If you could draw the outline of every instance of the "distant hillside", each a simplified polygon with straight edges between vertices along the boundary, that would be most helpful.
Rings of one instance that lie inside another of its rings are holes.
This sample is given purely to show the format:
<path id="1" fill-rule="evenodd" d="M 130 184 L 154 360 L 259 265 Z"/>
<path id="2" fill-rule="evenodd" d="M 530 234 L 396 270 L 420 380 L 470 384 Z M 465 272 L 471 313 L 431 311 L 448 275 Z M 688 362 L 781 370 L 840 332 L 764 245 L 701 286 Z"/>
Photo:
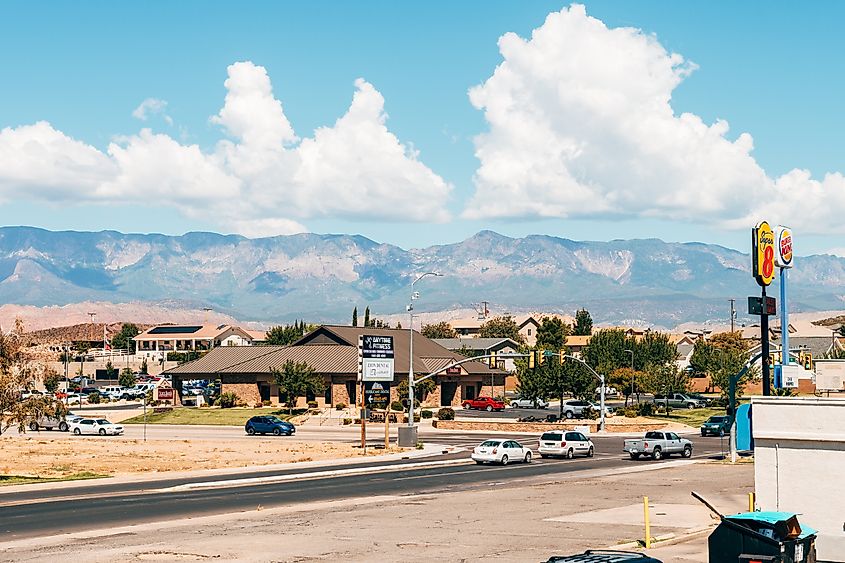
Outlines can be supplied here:
<path id="1" fill-rule="evenodd" d="M 280 322 L 304 319 L 314 322 L 348 322 L 353 306 L 369 306 L 374 314 L 389 315 L 404 311 L 411 272 L 438 271 L 445 277 L 426 281 L 418 287 L 424 296 L 418 307 L 429 312 L 465 308 L 485 299 L 494 311 L 545 310 L 571 313 L 578 307 L 588 307 L 597 322 L 643 323 L 672 326 L 685 322 L 727 318 L 727 298 L 736 298 L 743 317 L 745 296 L 760 293 L 749 274 L 749 255 L 719 246 L 699 243 L 667 243 L 656 239 L 589 242 L 539 235 L 512 239 L 487 230 L 459 243 L 408 250 L 360 236 L 305 234 L 257 239 L 210 233 L 191 233 L 181 236 L 123 234 L 116 232 L 54 232 L 28 227 L 0 227 L 0 303 L 58 307 L 79 302 L 135 303 L 202 313 L 203 306 L 211 306 L 216 314 L 247 321 Z M 791 274 L 792 308 L 799 310 L 841 309 L 845 300 L 845 259 L 827 255 L 799 257 Z"/>

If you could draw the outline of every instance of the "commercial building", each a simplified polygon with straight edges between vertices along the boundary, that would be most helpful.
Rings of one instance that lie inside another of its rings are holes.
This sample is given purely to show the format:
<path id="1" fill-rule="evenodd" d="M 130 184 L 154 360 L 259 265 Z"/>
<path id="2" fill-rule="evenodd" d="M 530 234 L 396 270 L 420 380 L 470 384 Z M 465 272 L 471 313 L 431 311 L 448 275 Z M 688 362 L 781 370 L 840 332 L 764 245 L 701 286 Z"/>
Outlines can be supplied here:
<path id="1" fill-rule="evenodd" d="M 137 353 L 149 357 L 155 357 L 167 352 L 178 352 L 203 351 L 222 346 L 249 346 L 253 344 L 254 338 L 250 333 L 238 327 L 224 324 L 218 325 L 176 325 L 166 324 L 153 326 L 134 337 Z"/>
<path id="2" fill-rule="evenodd" d="M 181 395 L 181 382 L 193 379 L 220 379 L 222 392 L 233 391 L 247 404 L 256 404 L 266 401 L 277 405 L 284 394 L 275 383 L 272 370 L 282 368 L 287 361 L 304 362 L 325 378 L 326 387 L 323 395 L 305 397 L 303 401 L 316 401 L 319 406 L 354 405 L 358 399 L 358 337 L 364 334 L 393 337 L 395 352 L 395 375 L 390 394 L 393 400 L 400 400 L 396 387 L 403 380 L 407 380 L 410 360 L 409 351 L 410 331 L 402 329 L 386 329 L 340 326 L 321 326 L 290 346 L 270 346 L 216 347 L 199 359 L 176 367 L 167 371 L 173 378 L 173 385 Z M 489 368 L 484 362 L 471 361 L 432 378 L 437 387 L 423 401 L 424 406 L 459 406 L 463 400 L 474 398 L 480 395 L 503 395 L 507 371 Z M 466 357 L 449 350 L 416 332 L 413 343 L 415 378 L 445 367 Z"/>

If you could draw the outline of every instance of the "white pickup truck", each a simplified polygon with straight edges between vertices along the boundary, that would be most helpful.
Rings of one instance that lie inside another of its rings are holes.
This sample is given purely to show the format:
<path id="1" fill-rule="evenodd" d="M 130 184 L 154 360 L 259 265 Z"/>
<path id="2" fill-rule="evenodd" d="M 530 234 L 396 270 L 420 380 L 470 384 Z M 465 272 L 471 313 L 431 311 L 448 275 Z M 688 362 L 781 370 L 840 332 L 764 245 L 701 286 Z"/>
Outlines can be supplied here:
<path id="1" fill-rule="evenodd" d="M 651 456 L 652 459 L 659 460 L 672 454 L 680 454 L 684 457 L 688 458 L 692 456 L 693 446 L 692 442 L 687 439 L 678 437 L 678 435 L 672 432 L 651 431 L 646 433 L 643 439 L 626 439 L 624 442 L 624 452 L 629 453 L 631 459 L 639 459 L 641 455 Z"/>

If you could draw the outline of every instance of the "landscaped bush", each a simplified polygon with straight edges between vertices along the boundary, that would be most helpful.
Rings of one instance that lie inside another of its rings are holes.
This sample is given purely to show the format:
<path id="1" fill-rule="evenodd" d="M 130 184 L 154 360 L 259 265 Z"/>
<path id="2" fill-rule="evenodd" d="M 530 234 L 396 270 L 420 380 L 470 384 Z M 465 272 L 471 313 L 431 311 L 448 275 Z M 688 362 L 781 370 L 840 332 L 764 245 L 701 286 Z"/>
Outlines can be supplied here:
<path id="1" fill-rule="evenodd" d="M 422 410 L 420 416 L 424 419 L 430 419 L 434 416 L 433 415 L 432 411 L 428 410 Z"/>
<path id="2" fill-rule="evenodd" d="M 626 417 L 631 418 L 635 418 L 638 416 L 638 412 L 635 406 L 630 406 L 621 410 L 621 413 Z"/>
<path id="3" fill-rule="evenodd" d="M 101 397 L 99 393 L 97 392 L 93 392 L 88 395 L 87 399 L 89 404 L 99 404 L 101 401 Z"/>
<path id="4" fill-rule="evenodd" d="M 346 409 L 347 405 L 348 404 L 344 403 L 341 402 L 336 404 L 335 408 L 339 411 Z"/>
<path id="5" fill-rule="evenodd" d="M 271 406 L 271 401 L 269 400 L 263 400 L 262 402 L 262 406 L 267 407 L 267 406 Z"/>
<path id="6" fill-rule="evenodd" d="M 398 401 L 393 401 L 390 406 L 390 409 L 394 411 L 402 411 L 404 410 L 404 406 L 401 401 L 396 400 Z"/>
<path id="7" fill-rule="evenodd" d="M 237 405 L 239 401 L 239 398 L 237 394 L 231 391 L 228 391 L 221 394 L 218 399 L 217 404 L 222 408 L 231 408 Z"/>
<path id="8" fill-rule="evenodd" d="M 312 409 L 316 409 L 318 407 L 318 403 L 315 401 L 308 401 L 307 404 L 308 408 Z"/>
<path id="9" fill-rule="evenodd" d="M 446 407 L 438 410 L 437 415 L 438 420 L 455 420 L 455 411 L 451 408 Z"/>
<path id="10" fill-rule="evenodd" d="M 655 404 L 647 402 L 637 404 L 637 415 L 647 417 L 655 415 Z"/>
<path id="11" fill-rule="evenodd" d="M 350 418 L 344 418 L 343 421 L 343 425 L 348 425 L 352 424 L 352 419 Z"/>
<path id="12" fill-rule="evenodd" d="M 414 416 L 414 422 L 419 422 L 420 420 L 420 415 L 416 414 Z M 408 421 L 408 416 L 406 415 L 404 416 L 403 417 L 403 423 L 407 423 Z"/>
<path id="13" fill-rule="evenodd" d="M 585 407 L 582 412 L 582 418 L 594 420 L 598 419 L 600 414 L 598 409 L 595 409 L 591 407 Z"/>

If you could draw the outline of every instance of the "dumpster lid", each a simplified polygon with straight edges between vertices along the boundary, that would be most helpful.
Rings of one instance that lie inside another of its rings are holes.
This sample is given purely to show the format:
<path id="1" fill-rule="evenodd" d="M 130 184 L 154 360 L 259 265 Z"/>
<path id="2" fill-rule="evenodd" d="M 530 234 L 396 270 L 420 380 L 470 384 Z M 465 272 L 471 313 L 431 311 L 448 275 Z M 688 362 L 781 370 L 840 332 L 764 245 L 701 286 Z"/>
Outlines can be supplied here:
<path id="1" fill-rule="evenodd" d="M 762 523 L 770 527 L 782 530 L 788 529 L 792 533 L 782 534 L 789 539 L 803 539 L 818 532 L 809 526 L 799 524 L 797 518 L 797 514 L 792 512 L 764 511 L 758 512 L 747 512 L 726 516 L 725 518 L 732 521 L 738 521 L 748 523 L 755 522 Z"/>

